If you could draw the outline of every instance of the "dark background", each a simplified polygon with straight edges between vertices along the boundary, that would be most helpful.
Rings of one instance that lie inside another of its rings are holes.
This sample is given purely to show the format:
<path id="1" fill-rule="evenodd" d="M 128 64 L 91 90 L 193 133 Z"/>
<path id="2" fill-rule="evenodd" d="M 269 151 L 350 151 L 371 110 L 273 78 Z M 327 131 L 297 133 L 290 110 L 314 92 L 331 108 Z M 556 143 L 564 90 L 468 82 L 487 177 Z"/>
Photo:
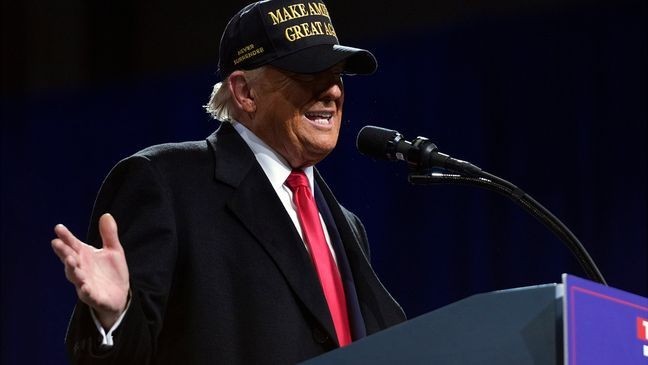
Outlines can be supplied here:
<path id="1" fill-rule="evenodd" d="M 432 139 L 442 151 L 471 162 L 519 186 L 559 217 L 585 245 L 611 286 L 648 297 L 646 193 L 647 50 L 645 1 L 495 1 L 379 2 L 363 0 L 327 2 L 341 43 L 368 48 L 379 58 L 379 71 L 371 77 L 347 77 L 344 126 L 338 147 L 319 167 L 342 203 L 362 217 L 370 236 L 375 269 L 411 318 L 478 292 L 560 281 L 562 272 L 586 277 L 567 248 L 542 225 L 509 200 L 489 191 L 461 186 L 410 186 L 405 165 L 371 160 L 355 151 L 355 137 L 362 126 L 372 124 L 400 130 L 408 140 L 419 135 Z M 230 1 L 27 1 L 2 3 L 1 266 L 1 364 L 65 364 L 63 337 L 76 296 L 49 244 L 54 224 L 63 223 L 84 237 L 95 194 L 104 176 L 117 161 L 153 143 L 202 139 L 218 126 L 201 110 L 217 77 L 218 41 L 226 21 L 243 3 Z"/>

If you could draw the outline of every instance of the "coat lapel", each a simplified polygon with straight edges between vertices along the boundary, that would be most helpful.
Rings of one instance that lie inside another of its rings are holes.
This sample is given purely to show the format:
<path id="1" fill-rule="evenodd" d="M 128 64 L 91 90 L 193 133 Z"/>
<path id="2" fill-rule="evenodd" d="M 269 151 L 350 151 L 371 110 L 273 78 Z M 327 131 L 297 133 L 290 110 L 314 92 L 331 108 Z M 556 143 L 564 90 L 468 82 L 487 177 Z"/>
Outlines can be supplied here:
<path id="1" fill-rule="evenodd" d="M 405 320 L 405 315 L 401 307 L 393 298 L 382 284 L 371 266 L 367 255 L 361 245 L 361 236 L 353 230 L 347 216 L 327 185 L 317 170 L 315 170 L 315 178 L 321 192 L 327 202 L 344 246 L 355 283 L 356 291 L 362 314 L 365 321 L 366 331 L 369 334 L 401 322 Z"/>
<path id="2" fill-rule="evenodd" d="M 243 140 L 229 123 L 222 123 L 221 128 L 207 139 L 214 151 L 216 180 L 232 186 L 234 190 L 228 202 L 228 206 L 231 211 L 254 237 L 273 260 L 297 296 L 331 338 L 336 338 L 332 321 L 318 280 L 309 256 L 298 233 L 262 169 L 258 164 L 252 152 Z"/>

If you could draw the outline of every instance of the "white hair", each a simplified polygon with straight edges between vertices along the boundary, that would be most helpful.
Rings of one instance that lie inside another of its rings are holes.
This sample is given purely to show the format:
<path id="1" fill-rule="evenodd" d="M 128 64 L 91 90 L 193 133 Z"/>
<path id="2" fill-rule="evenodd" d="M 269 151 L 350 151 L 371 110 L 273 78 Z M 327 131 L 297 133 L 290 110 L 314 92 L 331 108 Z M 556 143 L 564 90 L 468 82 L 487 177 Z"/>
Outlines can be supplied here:
<path id="1" fill-rule="evenodd" d="M 229 78 L 226 78 L 223 82 L 219 82 L 214 85 L 209 101 L 204 107 L 207 112 L 215 119 L 222 121 L 232 121 L 231 111 L 232 105 L 231 106 L 232 96 L 229 87 Z"/>
<path id="2" fill-rule="evenodd" d="M 234 109 L 233 100 L 229 85 L 230 81 L 229 76 L 222 81 L 215 84 L 207 104 L 203 106 L 208 114 L 209 114 L 215 119 L 225 122 L 232 121 L 234 117 L 233 115 Z M 252 82 L 260 76 L 264 66 L 251 70 L 243 71 L 248 82 Z"/>

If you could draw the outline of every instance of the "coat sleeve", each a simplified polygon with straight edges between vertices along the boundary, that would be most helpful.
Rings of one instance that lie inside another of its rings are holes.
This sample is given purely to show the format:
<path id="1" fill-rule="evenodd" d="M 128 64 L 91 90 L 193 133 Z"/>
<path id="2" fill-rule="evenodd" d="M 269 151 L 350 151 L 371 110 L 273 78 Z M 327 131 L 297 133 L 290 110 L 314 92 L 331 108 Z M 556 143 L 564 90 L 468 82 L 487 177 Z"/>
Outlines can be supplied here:
<path id="1" fill-rule="evenodd" d="M 104 182 L 96 200 L 91 219 L 87 242 L 101 248 L 101 239 L 98 232 L 98 218 L 105 213 L 111 213 L 116 220 L 120 239 L 125 251 L 129 272 L 132 297 L 130 306 L 121 324 L 113 333 L 114 346 L 107 348 L 100 347 L 101 337 L 91 317 L 89 307 L 80 301 L 75 308 L 66 337 L 66 345 L 71 362 L 75 364 L 149 364 L 156 353 L 156 340 L 162 326 L 168 295 L 172 284 L 177 253 L 177 238 L 172 196 L 163 176 L 146 156 L 136 155 L 122 161 L 115 166 Z"/>

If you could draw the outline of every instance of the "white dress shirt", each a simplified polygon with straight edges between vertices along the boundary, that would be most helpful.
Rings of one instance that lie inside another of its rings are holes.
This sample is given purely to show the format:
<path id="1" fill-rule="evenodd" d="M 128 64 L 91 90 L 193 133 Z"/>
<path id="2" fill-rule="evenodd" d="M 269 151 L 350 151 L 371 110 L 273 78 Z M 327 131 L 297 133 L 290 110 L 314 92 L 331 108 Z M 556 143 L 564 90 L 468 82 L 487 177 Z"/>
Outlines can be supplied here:
<path id="1" fill-rule="evenodd" d="M 273 150 L 264 142 L 242 124 L 236 122 L 232 122 L 235 129 L 241 136 L 248 145 L 254 154 L 256 159 L 261 166 L 291 219 L 296 229 L 304 241 L 302 230 L 298 219 L 296 207 L 292 198 L 292 192 L 284 183 L 290 174 L 292 169 L 283 157 Z M 320 221 L 322 225 L 326 241 L 336 263 L 337 261 L 324 220 L 320 213 Z M 313 166 L 307 166 L 303 170 L 308 179 L 310 187 L 311 193 L 314 194 L 314 187 Z"/>

